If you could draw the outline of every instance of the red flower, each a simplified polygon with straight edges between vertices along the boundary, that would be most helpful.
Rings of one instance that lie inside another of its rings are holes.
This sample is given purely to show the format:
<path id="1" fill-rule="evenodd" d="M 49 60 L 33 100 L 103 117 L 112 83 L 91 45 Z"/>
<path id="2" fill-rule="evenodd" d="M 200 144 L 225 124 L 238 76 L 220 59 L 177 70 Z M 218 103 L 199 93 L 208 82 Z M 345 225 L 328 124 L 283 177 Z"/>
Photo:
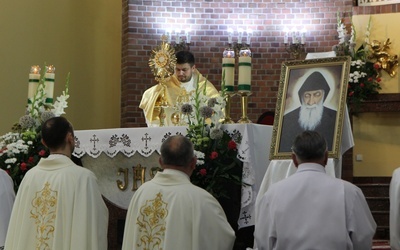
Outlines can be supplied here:
<path id="1" fill-rule="evenodd" d="M 381 82 L 381 78 L 377 78 L 376 80 L 377 82 Z"/>
<path id="2" fill-rule="evenodd" d="M 207 170 L 204 168 L 199 170 L 199 174 L 202 176 L 205 176 L 207 174 Z"/>
<path id="3" fill-rule="evenodd" d="M 352 96 L 354 93 L 354 91 L 351 91 L 348 95 L 348 96 Z"/>
<path id="4" fill-rule="evenodd" d="M 34 156 L 33 158 L 32 156 L 28 158 L 28 163 L 33 163 L 34 161 Z"/>
<path id="5" fill-rule="evenodd" d="M 363 82 L 362 84 L 361 82 L 360 87 L 364 87 L 365 86 Z"/>
<path id="6" fill-rule="evenodd" d="M 218 153 L 216 151 L 212 151 L 214 152 L 211 152 L 210 157 L 211 160 L 216 159 L 218 157 Z"/>
<path id="7" fill-rule="evenodd" d="M 22 171 L 26 171 L 27 169 L 27 164 L 24 162 L 20 164 L 20 168 Z"/>
<path id="8" fill-rule="evenodd" d="M 38 155 L 39 153 L 39 156 L 44 157 L 46 155 L 46 151 L 44 150 L 40 150 L 42 151 L 39 151 Z"/>
<path id="9" fill-rule="evenodd" d="M 372 77 L 369 77 L 368 80 L 369 82 L 373 80 Z"/>
<path id="10" fill-rule="evenodd" d="M 375 69 L 380 69 L 381 67 L 379 63 L 376 63 L 373 65 Z"/>
<path id="11" fill-rule="evenodd" d="M 237 147 L 236 142 L 232 140 L 228 142 L 228 149 L 233 150 L 235 150 Z"/>

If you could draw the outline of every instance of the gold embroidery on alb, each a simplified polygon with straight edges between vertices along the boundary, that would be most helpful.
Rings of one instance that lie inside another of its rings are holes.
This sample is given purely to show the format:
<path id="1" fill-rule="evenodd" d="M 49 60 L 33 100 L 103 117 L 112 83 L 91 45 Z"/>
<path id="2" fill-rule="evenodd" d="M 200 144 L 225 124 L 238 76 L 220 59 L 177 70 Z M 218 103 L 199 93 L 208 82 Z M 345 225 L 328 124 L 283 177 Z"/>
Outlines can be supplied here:
<path id="1" fill-rule="evenodd" d="M 54 230 L 54 226 L 56 215 L 57 195 L 57 191 L 50 190 L 50 184 L 46 181 L 44 188 L 40 191 L 36 192 L 36 196 L 32 201 L 31 218 L 35 218 L 36 230 L 36 238 L 37 240 L 36 245 L 36 249 L 52 249 L 48 242 L 52 240 Z"/>
<path id="2" fill-rule="evenodd" d="M 137 219 L 137 225 L 139 226 L 140 236 L 139 235 L 140 242 L 137 243 L 137 247 L 141 247 L 140 249 L 146 250 L 149 249 L 162 249 L 165 234 L 166 226 L 166 218 L 168 214 L 167 208 L 168 204 L 162 200 L 162 194 L 159 192 L 153 200 L 147 200 L 145 205 L 140 208 L 140 215 Z"/>

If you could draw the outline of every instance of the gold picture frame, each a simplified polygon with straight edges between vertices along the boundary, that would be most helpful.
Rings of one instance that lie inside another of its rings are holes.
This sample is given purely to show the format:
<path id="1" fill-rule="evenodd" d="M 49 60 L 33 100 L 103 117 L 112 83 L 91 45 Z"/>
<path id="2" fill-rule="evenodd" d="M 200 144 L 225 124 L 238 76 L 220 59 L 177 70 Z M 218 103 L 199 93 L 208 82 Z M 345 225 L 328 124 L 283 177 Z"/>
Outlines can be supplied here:
<path id="1" fill-rule="evenodd" d="M 277 159 L 291 159 L 291 149 L 292 143 L 296 135 L 306 130 L 315 130 L 321 133 L 327 139 L 329 158 L 339 158 L 340 154 L 340 147 L 345 109 L 350 68 L 351 58 L 347 56 L 317 59 L 283 62 L 282 64 L 273 129 L 270 153 L 270 160 Z M 311 109 L 305 104 L 314 105 Z"/>

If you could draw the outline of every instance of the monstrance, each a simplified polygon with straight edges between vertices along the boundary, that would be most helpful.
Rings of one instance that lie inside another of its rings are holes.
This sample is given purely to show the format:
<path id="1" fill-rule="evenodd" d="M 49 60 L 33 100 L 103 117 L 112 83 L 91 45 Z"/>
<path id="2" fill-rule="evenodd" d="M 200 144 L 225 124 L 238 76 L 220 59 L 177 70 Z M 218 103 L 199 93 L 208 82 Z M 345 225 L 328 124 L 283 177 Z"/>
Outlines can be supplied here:
<path id="1" fill-rule="evenodd" d="M 160 122 L 160 126 L 164 126 L 165 114 L 164 109 L 170 106 L 165 97 L 165 80 L 174 74 L 176 63 L 175 51 L 167 41 L 167 38 L 164 34 L 162 37 L 162 44 L 153 50 L 152 49 L 151 55 L 149 61 L 149 65 L 151 69 L 156 80 L 162 89 L 161 93 L 158 97 L 154 109 L 154 113 L 158 113 L 159 120 Z"/>

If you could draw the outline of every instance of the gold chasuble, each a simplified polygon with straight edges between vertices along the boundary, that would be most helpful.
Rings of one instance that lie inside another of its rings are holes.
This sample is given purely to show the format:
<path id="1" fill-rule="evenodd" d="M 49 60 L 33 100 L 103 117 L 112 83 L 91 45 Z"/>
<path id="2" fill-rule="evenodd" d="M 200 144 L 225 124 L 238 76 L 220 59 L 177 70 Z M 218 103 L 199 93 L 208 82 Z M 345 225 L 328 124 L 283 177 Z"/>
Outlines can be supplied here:
<path id="1" fill-rule="evenodd" d="M 157 103 L 162 98 L 167 102 L 168 106 L 166 109 L 165 126 L 173 126 L 171 119 L 171 114 L 173 113 L 174 109 L 173 109 L 179 96 L 186 90 L 181 86 L 181 84 L 174 74 L 172 76 L 165 80 L 164 84 L 158 84 L 146 90 L 144 93 L 139 107 L 143 109 L 147 124 L 150 126 L 153 124 L 156 126 L 159 125 L 159 109 L 157 109 Z M 207 81 L 207 79 L 199 73 L 200 72 L 196 69 L 192 77 L 194 78 L 191 82 L 196 84 L 198 78 L 199 89 L 203 90 L 205 86 L 206 90 L 206 96 L 211 97 L 215 97 L 220 96 L 218 92 L 211 82 Z M 191 89 L 195 89 L 194 85 Z"/>
<path id="2" fill-rule="evenodd" d="M 149 65 L 158 84 L 146 90 L 143 95 L 139 106 L 143 111 L 145 116 L 146 122 L 148 126 L 166 126 L 179 125 L 177 122 L 173 123 L 171 117 L 172 115 L 175 119 L 175 114 L 180 112 L 179 107 L 177 104 L 177 99 L 181 99 L 179 102 L 185 101 L 186 102 L 191 92 L 195 90 L 198 83 L 200 90 L 206 90 L 206 96 L 211 97 L 217 97 L 219 94 L 215 87 L 195 69 L 189 82 L 181 83 L 177 78 L 174 73 L 177 61 L 174 48 L 170 44 L 166 42 L 167 38 L 164 34 L 162 37 L 162 44 L 158 46 L 152 52 L 149 61 Z"/>

